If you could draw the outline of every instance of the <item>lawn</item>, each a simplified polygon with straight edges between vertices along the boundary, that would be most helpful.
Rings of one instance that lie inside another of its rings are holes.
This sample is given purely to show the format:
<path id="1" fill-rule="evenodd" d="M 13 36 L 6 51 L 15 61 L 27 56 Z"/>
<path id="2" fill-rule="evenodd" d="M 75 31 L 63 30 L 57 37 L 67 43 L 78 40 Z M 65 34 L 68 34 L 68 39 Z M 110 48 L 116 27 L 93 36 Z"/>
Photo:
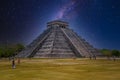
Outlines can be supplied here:
<path id="1" fill-rule="evenodd" d="M 16 59 L 16 69 L 12 69 L 11 66 L 11 62 L 7 60 L 3 59 L 1 60 L 0 61 L 0 80 L 120 80 L 120 60 L 115 61 L 111 61 L 104 59 L 93 60 L 85 59 L 21 59 L 21 63 L 19 64 L 18 64 Z"/>

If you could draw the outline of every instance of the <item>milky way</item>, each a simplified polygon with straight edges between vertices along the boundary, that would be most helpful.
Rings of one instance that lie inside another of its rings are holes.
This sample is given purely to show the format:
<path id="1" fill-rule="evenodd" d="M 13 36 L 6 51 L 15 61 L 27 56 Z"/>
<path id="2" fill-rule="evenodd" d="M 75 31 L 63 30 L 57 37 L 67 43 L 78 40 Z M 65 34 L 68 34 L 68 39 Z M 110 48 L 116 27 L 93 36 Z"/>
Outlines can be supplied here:
<path id="1" fill-rule="evenodd" d="M 69 18 L 73 17 L 73 14 L 74 16 L 77 15 L 75 9 L 75 8 L 78 4 L 77 3 L 78 0 L 70 0 L 68 3 L 61 7 L 61 8 L 57 15 L 56 19 L 71 19 Z"/>
<path id="2" fill-rule="evenodd" d="M 34 40 L 39 34 L 43 32 L 43 31 L 46 27 L 46 23 L 52 20 L 58 19 L 63 20 L 69 22 L 71 28 L 94 46 L 98 48 L 103 48 L 120 49 L 120 23 L 120 0 L 0 0 L 0 46 L 1 44 L 12 43 L 21 43 L 28 44 Z"/>

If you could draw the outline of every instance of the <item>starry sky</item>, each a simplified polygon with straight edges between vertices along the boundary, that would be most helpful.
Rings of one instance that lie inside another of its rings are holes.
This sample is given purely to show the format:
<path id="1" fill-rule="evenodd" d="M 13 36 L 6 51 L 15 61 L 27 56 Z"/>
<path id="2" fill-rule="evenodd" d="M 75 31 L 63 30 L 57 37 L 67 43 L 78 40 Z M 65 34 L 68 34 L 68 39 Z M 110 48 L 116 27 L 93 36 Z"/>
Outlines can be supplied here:
<path id="1" fill-rule="evenodd" d="M 79 35 L 95 47 L 98 48 L 118 49 L 120 50 L 120 0 L 0 0 L 0 44 L 13 43 L 22 43 L 26 45 L 27 45 L 31 42 L 38 36 L 46 29 L 46 23 L 53 20 L 61 20 L 69 22 L 69 27 L 75 31 Z"/>

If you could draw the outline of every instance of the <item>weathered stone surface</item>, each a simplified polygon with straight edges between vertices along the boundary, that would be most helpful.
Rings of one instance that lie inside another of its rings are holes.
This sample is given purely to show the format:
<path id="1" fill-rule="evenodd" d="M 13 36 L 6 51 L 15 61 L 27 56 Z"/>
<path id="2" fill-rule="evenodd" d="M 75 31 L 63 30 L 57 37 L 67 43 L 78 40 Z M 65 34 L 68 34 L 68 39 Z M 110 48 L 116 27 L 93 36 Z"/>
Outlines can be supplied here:
<path id="1" fill-rule="evenodd" d="M 96 56 L 100 55 L 100 54 L 97 49 L 96 49 L 91 45 L 75 33 L 73 30 L 69 29 L 69 26 L 67 22 L 62 22 L 64 21 L 55 20 L 57 21 L 48 22 L 47 25 L 47 29 L 36 39 L 28 46 L 27 47 L 27 48 L 16 56 L 21 57 L 26 57 L 43 58 L 66 58 L 83 57 L 89 57 Z"/>

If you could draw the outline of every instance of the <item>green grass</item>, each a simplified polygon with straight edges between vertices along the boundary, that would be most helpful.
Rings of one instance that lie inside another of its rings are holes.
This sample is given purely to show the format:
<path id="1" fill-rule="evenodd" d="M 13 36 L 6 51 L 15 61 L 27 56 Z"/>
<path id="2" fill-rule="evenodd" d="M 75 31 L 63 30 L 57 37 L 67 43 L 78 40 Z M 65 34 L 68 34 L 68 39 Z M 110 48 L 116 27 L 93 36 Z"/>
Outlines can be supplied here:
<path id="1" fill-rule="evenodd" d="M 7 60 L 0 60 L 0 80 L 120 80 L 120 60 L 115 61 L 110 61 L 103 59 L 96 60 L 82 59 L 30 59 L 22 59 L 20 64 L 17 64 L 17 59 L 16 62 L 16 69 L 12 69 L 11 66 L 11 62 L 10 62 Z"/>

